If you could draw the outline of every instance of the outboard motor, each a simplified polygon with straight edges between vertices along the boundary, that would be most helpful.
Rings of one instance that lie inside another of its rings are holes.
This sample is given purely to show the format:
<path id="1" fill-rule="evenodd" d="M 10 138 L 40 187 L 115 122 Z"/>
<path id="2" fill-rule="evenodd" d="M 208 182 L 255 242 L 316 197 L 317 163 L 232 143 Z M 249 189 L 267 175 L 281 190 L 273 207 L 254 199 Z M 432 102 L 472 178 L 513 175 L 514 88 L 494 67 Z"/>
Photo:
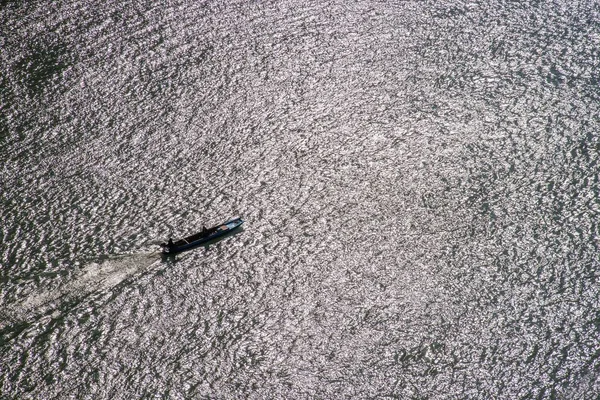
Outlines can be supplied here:
<path id="1" fill-rule="evenodd" d="M 160 246 L 162 248 L 162 252 L 165 253 L 170 253 L 172 250 L 173 246 L 173 242 L 171 238 L 170 237 L 168 243 L 161 243 Z"/>

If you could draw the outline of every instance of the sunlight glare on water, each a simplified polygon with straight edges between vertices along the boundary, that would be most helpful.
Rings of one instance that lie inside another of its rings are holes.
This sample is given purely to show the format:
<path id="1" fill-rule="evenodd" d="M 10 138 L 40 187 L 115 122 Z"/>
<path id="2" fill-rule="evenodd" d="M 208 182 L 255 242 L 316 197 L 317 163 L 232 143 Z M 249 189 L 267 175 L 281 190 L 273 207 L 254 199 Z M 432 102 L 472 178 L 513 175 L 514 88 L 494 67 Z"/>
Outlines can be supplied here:
<path id="1" fill-rule="evenodd" d="M 596 399 L 600 388 L 597 338 L 600 332 L 598 276 L 599 150 L 598 64 L 600 44 L 600 7 L 595 2 L 391 1 L 158 2 L 14 1 L 0 4 L 0 392 L 6 398 L 207 398 Z M 246 220 L 243 232 L 173 257 L 160 257 L 158 244 L 168 237 L 180 238 L 236 216 Z"/>

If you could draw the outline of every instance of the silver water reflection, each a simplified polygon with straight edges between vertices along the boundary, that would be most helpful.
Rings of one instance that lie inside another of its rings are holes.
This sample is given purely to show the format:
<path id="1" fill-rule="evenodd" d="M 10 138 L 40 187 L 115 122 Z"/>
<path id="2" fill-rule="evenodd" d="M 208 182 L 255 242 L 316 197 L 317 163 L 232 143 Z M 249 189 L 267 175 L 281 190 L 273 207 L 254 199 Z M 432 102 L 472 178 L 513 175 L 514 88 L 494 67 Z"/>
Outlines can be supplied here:
<path id="1" fill-rule="evenodd" d="M 325 2 L 215 3 L 184 1 L 144 3 L 61 1 L 52 3 L 11 1 L 0 6 L 1 45 L 0 124 L 0 282 L 0 393 L 9 398 L 453 398 L 595 398 L 598 388 L 598 161 L 598 85 L 599 9 L 594 2 Z M 169 235 L 182 236 L 237 215 L 246 219 L 245 232 L 169 260 L 158 257 L 156 244 Z"/>

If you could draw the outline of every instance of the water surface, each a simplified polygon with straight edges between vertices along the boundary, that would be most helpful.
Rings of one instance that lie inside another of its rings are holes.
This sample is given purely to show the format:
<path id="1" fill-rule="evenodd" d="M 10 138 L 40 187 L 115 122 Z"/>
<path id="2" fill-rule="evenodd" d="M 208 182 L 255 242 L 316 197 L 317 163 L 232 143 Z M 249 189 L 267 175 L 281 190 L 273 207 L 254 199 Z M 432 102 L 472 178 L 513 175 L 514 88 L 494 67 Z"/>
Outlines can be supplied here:
<path id="1" fill-rule="evenodd" d="M 0 5 L 0 309 L 0 393 L 7 398 L 214 398 L 594 399 L 599 391 L 598 216 L 600 209 L 598 173 L 600 8 L 595 2 L 418 1 L 234 2 L 64 2 L 14 1 Z M 173 258 L 160 258 L 157 244 L 168 236 L 181 237 L 239 215 L 246 220 L 244 232 Z"/>

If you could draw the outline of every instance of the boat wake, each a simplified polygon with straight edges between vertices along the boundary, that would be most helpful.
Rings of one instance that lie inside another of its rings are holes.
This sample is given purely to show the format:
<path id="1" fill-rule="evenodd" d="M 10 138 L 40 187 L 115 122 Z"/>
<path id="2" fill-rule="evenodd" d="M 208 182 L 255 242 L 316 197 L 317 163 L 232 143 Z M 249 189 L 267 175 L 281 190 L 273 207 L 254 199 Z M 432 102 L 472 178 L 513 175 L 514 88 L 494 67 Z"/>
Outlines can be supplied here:
<path id="1" fill-rule="evenodd" d="M 32 322 L 45 315 L 58 316 L 64 308 L 70 308 L 74 305 L 79 303 L 89 296 L 107 292 L 129 278 L 147 271 L 161 258 L 159 253 L 154 253 L 119 255 L 87 264 L 66 282 L 54 289 L 33 294 L 24 300 L 8 306 L 0 314 L 0 331 L 4 331 L 12 325 Z"/>

